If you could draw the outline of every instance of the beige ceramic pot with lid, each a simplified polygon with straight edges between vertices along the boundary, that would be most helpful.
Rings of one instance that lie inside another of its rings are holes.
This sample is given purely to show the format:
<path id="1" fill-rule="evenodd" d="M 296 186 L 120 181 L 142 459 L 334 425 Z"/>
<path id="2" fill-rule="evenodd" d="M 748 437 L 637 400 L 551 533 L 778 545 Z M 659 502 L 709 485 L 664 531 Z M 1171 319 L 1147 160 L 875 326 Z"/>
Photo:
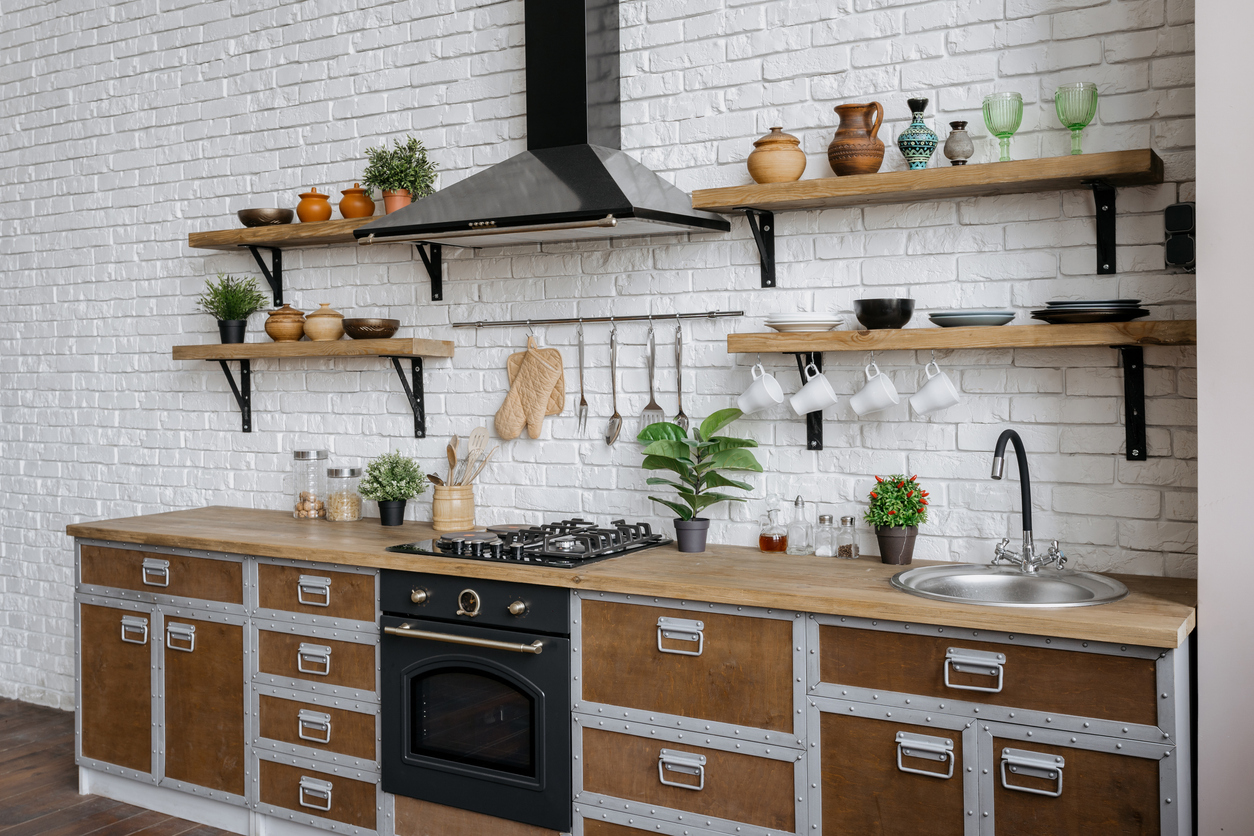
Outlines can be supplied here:
<path id="1" fill-rule="evenodd" d="M 300 340 L 304 333 L 305 315 L 300 311 L 286 304 L 280 308 L 270 312 L 265 323 L 265 331 L 275 342 L 294 341 Z"/>
<path id="2" fill-rule="evenodd" d="M 800 148 L 800 140 L 794 136 L 784 133 L 781 127 L 772 127 L 769 134 L 754 142 L 755 149 L 748 157 L 747 164 L 750 175 L 755 182 L 759 184 L 794 182 L 802 176 L 806 167 L 806 155 Z"/>
<path id="3" fill-rule="evenodd" d="M 308 314 L 305 319 L 304 332 L 312 341 L 330 341 L 339 340 L 344 334 L 343 323 L 344 315 L 330 308 L 329 303 L 320 303 L 319 309 Z"/>

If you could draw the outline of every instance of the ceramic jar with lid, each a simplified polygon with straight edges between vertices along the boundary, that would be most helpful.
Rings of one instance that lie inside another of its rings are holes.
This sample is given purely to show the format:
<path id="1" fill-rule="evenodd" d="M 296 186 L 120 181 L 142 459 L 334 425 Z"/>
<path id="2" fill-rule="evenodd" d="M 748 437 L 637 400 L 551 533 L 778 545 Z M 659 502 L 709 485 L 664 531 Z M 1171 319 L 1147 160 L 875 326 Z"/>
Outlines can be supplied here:
<path id="1" fill-rule="evenodd" d="M 320 222 L 329 220 L 332 215 L 332 208 L 327 194 L 319 193 L 315 186 L 309 192 L 300 194 L 301 200 L 297 207 L 297 215 L 302 223 Z"/>
<path id="2" fill-rule="evenodd" d="M 329 303 L 320 303 L 319 309 L 308 314 L 305 318 L 304 332 L 312 341 L 331 341 L 338 340 L 343 336 L 344 332 L 342 323 L 344 318 L 343 314 L 331 309 Z"/>
<path id="3" fill-rule="evenodd" d="M 340 212 L 343 218 L 347 219 L 371 217 L 374 213 L 376 206 L 369 189 L 361 188 L 358 183 L 354 183 L 353 188 L 340 191 L 343 196 L 339 204 Z"/>
<path id="4" fill-rule="evenodd" d="M 794 182 L 802 176 L 806 167 L 806 155 L 800 148 L 800 140 L 794 136 L 782 132 L 782 127 L 772 127 L 769 134 L 753 142 L 755 150 L 750 153 L 747 162 L 748 170 L 753 180 L 759 184 Z"/>
<path id="5" fill-rule="evenodd" d="M 326 463 L 329 453 L 325 450 L 302 449 L 293 451 L 293 489 L 294 517 L 298 519 L 325 519 L 327 514 L 326 507 L 327 488 Z"/>
<path id="6" fill-rule="evenodd" d="M 271 311 L 265 323 L 265 331 L 275 342 L 299 341 L 304 333 L 305 314 L 285 303 L 284 307 Z"/>

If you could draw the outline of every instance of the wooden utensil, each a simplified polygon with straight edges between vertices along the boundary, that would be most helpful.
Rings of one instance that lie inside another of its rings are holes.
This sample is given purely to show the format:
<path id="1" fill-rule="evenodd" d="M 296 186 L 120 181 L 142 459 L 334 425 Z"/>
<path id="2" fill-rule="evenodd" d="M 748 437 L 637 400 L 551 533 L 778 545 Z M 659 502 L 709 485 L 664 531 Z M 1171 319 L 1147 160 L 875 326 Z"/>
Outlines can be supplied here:
<path id="1" fill-rule="evenodd" d="M 443 486 L 445 485 L 444 479 L 435 474 L 428 474 L 427 478 L 430 483 L 434 485 Z"/>
<path id="2" fill-rule="evenodd" d="M 469 484 L 469 476 L 477 461 L 482 455 L 486 447 L 488 438 L 488 430 L 484 427 L 477 427 L 471 432 L 468 444 L 468 455 L 457 484 L 462 485 Z"/>
<path id="3" fill-rule="evenodd" d="M 447 482 L 449 484 L 454 484 L 453 477 L 456 467 L 458 459 L 458 448 L 460 444 L 460 437 L 454 433 L 447 447 L 446 453 L 449 466 L 449 476 Z"/>
<path id="4" fill-rule="evenodd" d="M 471 485 L 500 446 L 492 448 L 483 458 L 465 483 L 467 485 Z"/>

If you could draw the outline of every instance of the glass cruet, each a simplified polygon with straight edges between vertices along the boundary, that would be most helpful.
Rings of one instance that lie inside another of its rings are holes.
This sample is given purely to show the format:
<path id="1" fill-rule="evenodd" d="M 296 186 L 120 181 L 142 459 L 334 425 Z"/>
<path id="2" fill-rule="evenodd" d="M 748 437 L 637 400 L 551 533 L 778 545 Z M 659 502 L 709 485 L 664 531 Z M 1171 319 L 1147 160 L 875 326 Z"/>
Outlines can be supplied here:
<path id="1" fill-rule="evenodd" d="M 779 509 L 771 509 L 760 519 L 761 527 L 759 535 L 759 547 L 762 552 L 782 552 L 786 550 L 787 544 L 787 533 L 784 527 L 778 520 Z"/>
<path id="2" fill-rule="evenodd" d="M 805 500 L 799 495 L 794 502 L 794 513 L 793 520 L 789 525 L 787 531 L 787 542 L 786 553 L 790 555 L 807 555 L 813 553 L 813 527 L 807 518 Z"/>

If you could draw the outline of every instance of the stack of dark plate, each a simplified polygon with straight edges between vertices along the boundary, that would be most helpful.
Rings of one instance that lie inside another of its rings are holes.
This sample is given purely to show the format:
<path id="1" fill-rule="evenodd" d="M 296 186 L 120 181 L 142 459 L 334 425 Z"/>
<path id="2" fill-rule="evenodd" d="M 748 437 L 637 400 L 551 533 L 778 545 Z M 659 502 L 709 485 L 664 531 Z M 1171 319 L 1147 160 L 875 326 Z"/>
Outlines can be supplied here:
<path id="1" fill-rule="evenodd" d="M 1049 302 L 1046 309 L 1033 311 L 1031 317 L 1052 324 L 1071 324 L 1113 322 L 1126 322 L 1149 315 L 1150 311 L 1141 306 L 1141 299 L 1118 299 L 1116 300 L 1089 300 Z"/>

